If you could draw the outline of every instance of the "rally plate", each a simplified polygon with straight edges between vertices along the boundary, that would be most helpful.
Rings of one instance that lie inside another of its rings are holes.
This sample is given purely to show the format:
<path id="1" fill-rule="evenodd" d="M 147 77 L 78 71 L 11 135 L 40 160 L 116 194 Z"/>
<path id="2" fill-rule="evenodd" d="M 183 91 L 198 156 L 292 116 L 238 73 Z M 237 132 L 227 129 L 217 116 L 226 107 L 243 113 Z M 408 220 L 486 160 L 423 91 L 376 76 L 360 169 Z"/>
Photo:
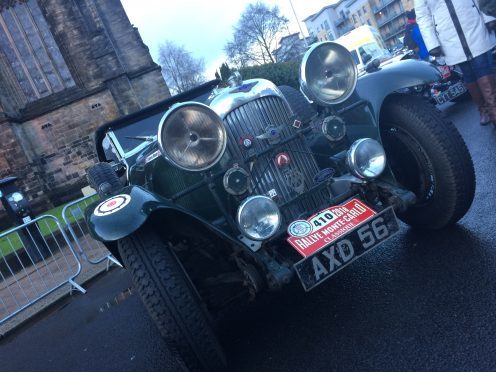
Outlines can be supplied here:
<path id="1" fill-rule="evenodd" d="M 288 243 L 294 247 L 302 256 L 307 257 L 336 240 L 367 220 L 376 215 L 376 212 L 358 199 L 354 198 L 341 205 L 332 206 L 317 213 L 306 220 L 299 220 L 295 221 L 289 225 L 288 230 L 289 237 L 287 239 Z"/>
<path id="2" fill-rule="evenodd" d="M 321 249 L 310 256 L 305 258 L 294 265 L 296 271 L 305 290 L 309 291 L 357 259 L 394 235 L 399 231 L 399 226 L 393 209 L 390 207 L 356 227 L 345 235 L 336 240 L 331 244 Z"/>

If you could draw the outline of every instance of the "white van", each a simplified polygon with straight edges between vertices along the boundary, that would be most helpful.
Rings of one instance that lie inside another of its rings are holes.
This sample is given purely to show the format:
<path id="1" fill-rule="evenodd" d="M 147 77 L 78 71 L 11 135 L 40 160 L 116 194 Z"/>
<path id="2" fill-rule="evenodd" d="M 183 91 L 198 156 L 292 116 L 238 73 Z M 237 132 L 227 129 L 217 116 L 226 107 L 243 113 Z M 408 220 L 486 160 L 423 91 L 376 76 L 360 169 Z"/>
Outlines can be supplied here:
<path id="1" fill-rule="evenodd" d="M 387 49 L 381 36 L 377 29 L 367 25 L 364 25 L 352 30 L 335 40 L 335 41 L 348 49 L 352 54 L 354 60 L 358 67 L 359 72 L 364 71 L 367 63 L 375 59 L 380 59 L 381 62 L 392 57 L 391 53 Z"/>

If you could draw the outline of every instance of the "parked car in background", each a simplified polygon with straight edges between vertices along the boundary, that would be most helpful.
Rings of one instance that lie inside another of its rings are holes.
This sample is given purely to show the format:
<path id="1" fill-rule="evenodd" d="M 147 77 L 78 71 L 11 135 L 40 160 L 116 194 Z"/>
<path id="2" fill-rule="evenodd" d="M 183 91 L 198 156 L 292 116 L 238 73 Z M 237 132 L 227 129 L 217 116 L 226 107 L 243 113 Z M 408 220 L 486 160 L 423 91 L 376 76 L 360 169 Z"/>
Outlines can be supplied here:
<path id="1" fill-rule="evenodd" d="M 213 81 L 99 128 L 95 138 L 100 163 L 89 169 L 87 178 L 103 199 L 87 208 L 85 215 L 93 237 L 103 242 L 131 273 L 136 289 L 169 346 L 190 369 L 218 371 L 226 368 L 226 358 L 214 326 L 226 309 L 235 310 L 239 301 L 255 299 L 260 292 L 278 290 L 297 279 L 305 291 L 311 290 L 398 232 L 397 218 L 416 228 L 435 230 L 454 224 L 468 211 L 474 197 L 475 179 L 471 157 L 461 136 L 434 108 L 419 97 L 397 93 L 401 89 L 439 80 L 439 71 L 431 64 L 415 61 L 404 61 L 358 77 L 355 59 L 347 49 L 333 41 L 315 44 L 306 52 L 301 65 L 301 91 L 260 79 L 243 80 L 239 74 L 232 75 L 227 88 L 219 89 Z"/>

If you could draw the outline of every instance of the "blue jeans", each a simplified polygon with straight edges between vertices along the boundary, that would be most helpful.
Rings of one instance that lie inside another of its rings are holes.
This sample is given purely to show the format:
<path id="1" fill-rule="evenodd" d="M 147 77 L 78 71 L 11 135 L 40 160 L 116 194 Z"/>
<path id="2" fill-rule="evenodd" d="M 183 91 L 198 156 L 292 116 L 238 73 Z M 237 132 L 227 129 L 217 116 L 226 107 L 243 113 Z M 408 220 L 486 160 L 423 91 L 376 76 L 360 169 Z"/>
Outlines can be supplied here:
<path id="1" fill-rule="evenodd" d="M 458 64 L 462 71 L 465 83 L 474 83 L 480 78 L 484 76 L 490 75 L 494 73 L 493 68 L 493 58 L 491 50 L 487 52 L 472 59 L 472 60 Z"/>

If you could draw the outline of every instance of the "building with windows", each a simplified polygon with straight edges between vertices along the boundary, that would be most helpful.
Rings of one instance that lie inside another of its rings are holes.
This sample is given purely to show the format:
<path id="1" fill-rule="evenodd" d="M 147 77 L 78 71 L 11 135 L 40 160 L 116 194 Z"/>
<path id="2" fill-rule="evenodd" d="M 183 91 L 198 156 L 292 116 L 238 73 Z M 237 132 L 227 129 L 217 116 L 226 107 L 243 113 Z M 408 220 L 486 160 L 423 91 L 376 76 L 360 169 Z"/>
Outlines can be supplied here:
<path id="1" fill-rule="evenodd" d="M 362 0 L 352 0 L 342 3 L 341 6 L 342 8 L 346 9 L 347 14 L 349 14 L 348 18 L 355 29 L 356 28 L 365 25 L 371 26 L 377 28 L 375 17 L 369 2 Z"/>
<path id="2" fill-rule="evenodd" d="M 338 31 L 338 37 L 341 36 L 355 28 L 353 24 L 353 18 L 350 9 L 346 7 L 347 1 L 342 1 L 336 4 L 336 12 L 337 18 L 333 21 Z"/>
<path id="3" fill-rule="evenodd" d="M 414 8 L 414 0 L 341 0 L 334 4 L 325 7 L 316 13 L 309 16 L 303 20 L 310 36 L 312 36 L 319 41 L 328 40 L 333 40 L 343 35 L 353 29 L 363 25 L 368 25 L 378 29 L 386 43 L 387 46 L 390 47 L 400 43 L 406 23 L 405 11 Z"/>
<path id="4" fill-rule="evenodd" d="M 341 35 L 338 28 L 336 24 L 337 15 L 336 8 L 338 4 L 334 4 L 325 7 L 316 13 L 309 16 L 303 20 L 307 29 L 310 38 L 316 39 L 318 41 L 333 40 Z"/>
<path id="5" fill-rule="evenodd" d="M 0 127 L 2 143 L 0 150 L 0 178 L 17 175 L 22 189 L 26 191 L 36 209 L 46 209 L 77 197 L 85 183 L 85 170 L 96 161 L 93 142 L 93 132 L 100 125 L 167 98 L 170 94 L 161 74 L 159 66 L 154 63 L 136 28 L 131 25 L 119 0 L 0 0 Z"/>
<path id="6" fill-rule="evenodd" d="M 306 40 L 300 38 L 300 33 L 298 32 L 282 37 L 279 42 L 279 46 L 273 53 L 277 62 L 300 61 L 305 52 L 307 48 Z"/>
<path id="7" fill-rule="evenodd" d="M 318 41 L 333 40 L 339 37 L 357 27 L 364 25 L 368 25 L 373 27 L 377 27 L 374 15 L 368 0 L 341 0 L 334 4 L 324 7 L 318 12 L 309 16 L 303 20 L 307 28 L 309 35 L 315 37 Z"/>
<path id="8" fill-rule="evenodd" d="M 406 11 L 414 8 L 414 0 L 370 0 L 370 4 L 373 12 L 376 19 L 377 25 L 382 36 L 388 47 L 391 47 L 402 43 L 401 41 L 404 35 L 404 30 L 407 22 L 405 13 Z"/>

